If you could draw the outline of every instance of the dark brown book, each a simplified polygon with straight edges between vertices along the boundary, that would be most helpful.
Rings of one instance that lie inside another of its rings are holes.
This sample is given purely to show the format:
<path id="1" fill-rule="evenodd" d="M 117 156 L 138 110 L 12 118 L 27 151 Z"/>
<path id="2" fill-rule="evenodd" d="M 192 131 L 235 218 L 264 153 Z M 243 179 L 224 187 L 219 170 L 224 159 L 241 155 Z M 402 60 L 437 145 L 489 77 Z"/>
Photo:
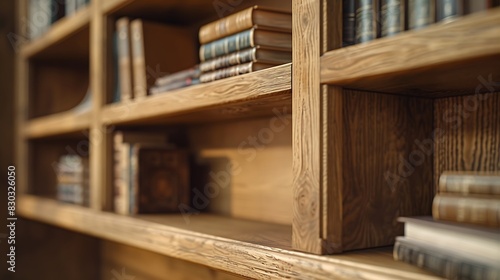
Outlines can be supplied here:
<path id="1" fill-rule="evenodd" d="M 257 26 L 263 29 L 284 32 L 291 32 L 292 26 L 292 16 L 290 12 L 273 9 L 258 6 L 254 6 L 238 12 L 216 21 L 208 24 L 201 27 L 199 33 L 199 40 L 202 45 L 218 39 L 252 28 L 253 26 Z"/>
<path id="2" fill-rule="evenodd" d="M 131 173 L 133 177 L 133 188 L 131 195 L 132 214 L 147 213 L 175 212 L 179 212 L 179 204 L 189 205 L 190 194 L 188 153 L 186 151 L 176 150 L 166 146 L 135 144 L 133 148 L 131 162 Z"/>
<path id="3" fill-rule="evenodd" d="M 450 221 L 470 224 L 474 224 L 489 227 L 500 228 L 500 199 L 492 198 L 488 196 L 460 196 L 442 193 L 435 196 L 433 203 L 432 210 L 433 217 L 438 220 Z"/>
<path id="4" fill-rule="evenodd" d="M 343 34 L 342 36 L 343 46 L 347 46 L 355 44 L 356 40 L 356 0 L 343 0 L 342 4 L 343 10 Z"/>
<path id="5" fill-rule="evenodd" d="M 500 199 L 500 172 L 482 172 L 460 171 L 446 171 L 441 174 L 439 181 L 438 189 L 440 193 L 445 193 L 465 195 L 490 195 L 495 196 Z"/>
<path id="6" fill-rule="evenodd" d="M 142 98 L 147 96 L 149 90 L 154 84 L 157 78 L 161 77 L 169 73 L 174 73 L 194 66 L 197 62 L 196 58 L 197 54 L 195 39 L 188 29 L 170 26 L 164 24 L 137 19 L 131 22 L 132 50 L 134 89 L 133 87 L 134 98 Z"/>

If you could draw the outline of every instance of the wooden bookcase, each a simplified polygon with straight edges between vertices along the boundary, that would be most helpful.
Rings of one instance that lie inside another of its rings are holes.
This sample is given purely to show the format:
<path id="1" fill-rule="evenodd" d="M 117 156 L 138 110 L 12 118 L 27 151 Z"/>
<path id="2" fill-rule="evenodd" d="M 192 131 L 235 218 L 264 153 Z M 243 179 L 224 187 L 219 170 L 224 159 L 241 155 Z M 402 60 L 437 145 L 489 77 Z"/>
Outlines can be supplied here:
<path id="1" fill-rule="evenodd" d="M 111 39 L 115 20 L 121 16 L 150 18 L 190 27 L 195 37 L 200 25 L 218 18 L 216 1 L 200 0 L 92 0 L 88 7 L 54 24 L 44 36 L 22 46 L 17 57 L 17 126 L 18 214 L 23 217 L 111 241 L 251 278 L 334 279 L 436 279 L 427 272 L 392 259 L 394 237 L 402 234 L 402 226 L 395 222 L 395 217 L 429 214 L 438 176 L 443 170 L 500 170 L 500 99 L 497 93 L 500 79 L 500 8 L 462 18 L 447 24 L 436 24 L 428 28 L 341 49 L 341 0 L 307 0 L 265 1 L 266 5 L 288 5 L 293 13 L 293 63 L 241 76 L 186 88 L 124 104 L 110 103 L 113 85 Z M 143 126 L 178 129 L 186 136 L 196 161 L 206 167 L 203 172 L 217 174 L 232 167 L 230 187 L 213 197 L 203 213 L 189 216 L 188 223 L 181 214 L 124 216 L 112 213 L 112 130 Z M 68 148 L 90 154 L 90 207 L 83 207 L 56 202 L 52 164 Z M 92 93 L 92 105 L 88 111 L 66 110 L 82 99 L 88 88 Z M 232 12 L 263 1 L 219 1 Z M 18 19 L 25 19 L 27 0 L 18 3 Z M 263 139 L 251 148 L 252 137 Z"/>

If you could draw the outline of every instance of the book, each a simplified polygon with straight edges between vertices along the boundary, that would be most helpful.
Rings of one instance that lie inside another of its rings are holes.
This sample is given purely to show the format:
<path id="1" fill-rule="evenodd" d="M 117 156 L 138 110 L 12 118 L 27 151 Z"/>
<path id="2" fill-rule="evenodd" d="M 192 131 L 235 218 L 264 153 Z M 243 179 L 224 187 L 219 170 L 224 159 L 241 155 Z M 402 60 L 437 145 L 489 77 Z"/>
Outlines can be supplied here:
<path id="1" fill-rule="evenodd" d="M 439 22 L 450 22 L 464 15 L 464 1 L 462 0 L 436 0 L 436 21 Z"/>
<path id="2" fill-rule="evenodd" d="M 355 44 L 356 40 L 356 5 L 355 0 L 343 0 L 342 4 L 343 10 L 343 28 L 342 33 L 343 31 L 342 38 L 343 46 L 347 46 Z"/>
<path id="3" fill-rule="evenodd" d="M 137 19 L 131 22 L 132 46 L 133 76 L 133 86 L 134 98 L 142 98 L 147 96 L 149 90 L 154 84 L 157 78 L 165 75 L 165 73 L 174 73 L 191 67 L 197 63 L 196 56 L 197 56 L 196 43 L 189 30 L 185 28 L 175 27 L 163 24 L 139 19 Z"/>
<path id="4" fill-rule="evenodd" d="M 421 242 L 404 237 L 397 237 L 393 252 L 394 258 L 396 260 L 405 262 L 419 267 L 434 273 L 442 277 L 449 279 L 500 279 L 500 271 L 498 263 L 489 262 L 478 258 L 462 254 L 458 255 L 453 251 L 442 249 L 438 249 L 423 242 Z"/>
<path id="5" fill-rule="evenodd" d="M 200 76 L 200 83 L 204 83 L 239 75 L 253 72 L 269 68 L 276 65 L 271 64 L 259 63 L 249 62 L 251 63 L 246 63 L 210 72 L 204 73 Z"/>
<path id="6" fill-rule="evenodd" d="M 114 31 L 116 32 L 113 32 L 113 64 L 114 86 L 114 90 L 112 100 L 113 104 L 121 101 L 121 90 L 120 86 L 121 82 L 120 75 L 120 70 L 118 51 L 118 32 Z"/>
<path id="7" fill-rule="evenodd" d="M 60 0 L 51 0 L 51 10 L 50 8 L 51 14 L 51 19 L 50 23 L 52 24 L 63 17 L 64 17 L 65 13 L 65 11 L 64 2 Z"/>
<path id="8" fill-rule="evenodd" d="M 77 0 L 65 0 L 65 16 L 70 16 L 74 14 L 77 10 Z"/>
<path id="9" fill-rule="evenodd" d="M 398 222 L 404 222 L 404 227 L 405 237 L 425 243 L 431 246 L 455 251 L 455 254 L 462 254 L 484 258 L 496 262 L 500 263 L 500 230 L 471 225 L 467 225 L 450 222 L 433 220 L 430 216 L 423 217 L 399 218 Z"/>
<path id="10" fill-rule="evenodd" d="M 125 131 L 116 131 L 113 137 L 114 161 L 114 209 L 116 213 L 123 214 L 130 214 L 130 190 L 132 185 L 131 168 L 132 145 L 136 143 L 145 143 L 166 144 L 168 139 L 166 133 L 141 132 Z"/>
<path id="11" fill-rule="evenodd" d="M 150 94 L 153 95 L 159 94 L 176 89 L 182 88 L 193 85 L 199 84 L 200 82 L 199 78 L 188 78 L 184 80 L 175 81 L 168 84 L 159 86 L 155 86 L 150 89 Z"/>
<path id="12" fill-rule="evenodd" d="M 487 10 L 493 7 L 498 6 L 500 5 L 500 1 L 498 0 L 465 0 L 464 6 L 465 12 L 465 14 L 469 14 Z"/>
<path id="13" fill-rule="evenodd" d="M 381 0 L 381 37 L 389 37 L 404 31 L 405 29 L 405 5 L 403 0 Z"/>
<path id="14" fill-rule="evenodd" d="M 442 173 L 439 179 L 438 190 L 441 193 L 451 193 L 465 195 L 472 195 L 476 194 L 483 195 L 490 195 L 500 197 L 500 172 L 476 172 L 454 171 L 447 171 Z"/>
<path id="15" fill-rule="evenodd" d="M 420 29 L 429 25 L 435 22 L 435 0 L 408 0 L 408 29 L 412 30 L 413 29 Z"/>
<path id="16" fill-rule="evenodd" d="M 286 33 L 270 31 L 258 29 L 254 27 L 250 29 L 212 42 L 201 46 L 199 55 L 202 62 L 211 59 L 234 52 L 248 48 L 259 46 L 270 49 L 278 50 L 291 51 L 292 43 L 292 38 L 291 33 Z"/>
<path id="17" fill-rule="evenodd" d="M 377 26 L 378 18 L 377 0 L 356 0 L 356 43 L 362 43 L 367 42 L 373 40 L 377 38 L 378 30 Z"/>
<path id="18" fill-rule="evenodd" d="M 286 32 L 290 33 L 292 28 L 292 16 L 290 12 L 282 11 L 274 9 L 265 8 L 260 6 L 253 6 L 216 21 L 212 22 L 201 27 L 199 31 L 199 38 L 200 44 L 205 44 L 242 31 L 252 28 L 253 26 L 257 26 L 262 29 Z"/>
<path id="19" fill-rule="evenodd" d="M 174 150 L 168 146 L 145 144 L 134 144 L 132 150 L 132 175 L 133 179 L 131 211 L 132 214 L 172 212 L 178 212 L 180 203 L 189 205 L 190 194 L 189 183 L 189 171 L 188 156 L 187 152 L 179 150 Z"/>
<path id="20" fill-rule="evenodd" d="M 56 174 L 57 182 L 57 199 L 64 202 L 88 206 L 89 204 L 89 185 L 88 158 L 82 157 L 71 154 L 61 156 L 57 164 Z"/>
<path id="21" fill-rule="evenodd" d="M 290 51 L 283 51 L 266 49 L 259 46 L 247 49 L 239 51 L 203 62 L 200 64 L 200 68 L 201 72 L 207 72 L 229 67 L 240 64 L 251 62 L 265 63 L 272 64 L 281 64 L 286 63 L 291 61 L 292 55 Z"/>
<path id="22" fill-rule="evenodd" d="M 133 95 L 133 78 L 131 58 L 131 47 L 130 26 L 130 22 L 129 18 L 123 17 L 116 21 L 117 45 L 118 69 L 118 80 L 120 83 L 119 87 L 120 91 L 120 101 L 128 101 L 132 99 Z"/>
<path id="23" fill-rule="evenodd" d="M 27 32 L 31 40 L 36 39 L 43 35 L 50 28 L 52 16 L 51 7 L 51 0 L 30 0 L 28 9 L 29 21 L 27 29 Z"/>
<path id="24" fill-rule="evenodd" d="M 450 221 L 470 224 L 474 224 L 489 227 L 500 228 L 500 199 L 496 199 L 485 196 L 459 196 L 441 193 L 441 194 L 436 195 L 433 201 L 432 210 L 433 217 L 438 220 Z"/>
<path id="25" fill-rule="evenodd" d="M 184 70 L 171 74 L 160 77 L 155 81 L 155 86 L 162 86 L 170 84 L 174 82 L 183 81 L 190 78 L 198 78 L 200 74 L 200 69 L 199 64 L 195 66 L 188 69 Z"/>

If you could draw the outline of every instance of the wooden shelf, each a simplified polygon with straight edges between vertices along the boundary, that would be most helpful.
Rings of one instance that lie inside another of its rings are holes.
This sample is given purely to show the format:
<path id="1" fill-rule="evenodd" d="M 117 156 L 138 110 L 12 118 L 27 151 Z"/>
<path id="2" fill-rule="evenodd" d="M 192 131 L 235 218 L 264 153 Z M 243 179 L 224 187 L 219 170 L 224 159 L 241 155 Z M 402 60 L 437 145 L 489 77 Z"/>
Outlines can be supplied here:
<path id="1" fill-rule="evenodd" d="M 104 124 L 130 124 L 144 121 L 165 123 L 174 122 L 203 122 L 224 119 L 272 115 L 273 108 L 291 107 L 291 63 L 260 71 L 209 83 L 194 86 L 148 97 L 142 100 L 129 102 L 124 104 L 110 104 L 104 108 L 101 116 Z"/>
<path id="2" fill-rule="evenodd" d="M 235 219 L 207 214 L 189 216 L 188 224 L 181 215 L 157 215 L 125 216 L 91 210 L 87 208 L 61 203 L 53 200 L 27 195 L 18 197 L 17 212 L 20 216 L 75 231 L 156 252 L 165 255 L 197 263 L 218 269 L 258 279 L 280 278 L 323 279 L 440 279 L 415 267 L 392 260 L 391 248 L 374 249 L 349 253 L 337 256 L 318 256 L 301 253 L 290 250 L 291 238 L 291 226 L 261 223 Z"/>
<path id="3" fill-rule="evenodd" d="M 82 49 L 87 51 L 87 58 L 89 46 L 82 46 L 81 41 L 77 39 L 73 40 L 66 40 L 73 36 L 86 36 L 86 41 L 89 42 L 89 30 L 92 8 L 91 4 L 79 10 L 71 16 L 62 18 L 52 25 L 50 29 L 40 37 L 22 47 L 21 54 L 24 58 L 39 57 L 50 59 L 57 58 L 62 59 L 72 55 L 72 54 L 79 55 Z M 54 51 L 52 47 L 65 42 L 71 45 L 63 46 Z M 87 31 L 82 33 L 81 31 Z"/>
<path id="4" fill-rule="evenodd" d="M 393 37 L 378 39 L 365 44 L 361 44 L 328 52 L 321 57 L 321 83 L 337 85 L 350 88 L 420 96 L 439 97 L 474 93 L 477 86 L 481 84 L 479 77 L 483 76 L 487 81 L 492 74 L 492 81 L 499 81 L 500 74 L 500 7 L 488 11 L 463 17 L 457 21 L 445 24 L 436 24 L 420 31 L 409 31 Z"/>
<path id="5" fill-rule="evenodd" d="M 24 137 L 33 139 L 53 136 L 70 134 L 84 130 L 89 129 L 91 117 L 91 110 L 81 111 L 75 111 L 73 110 L 65 112 L 42 117 L 41 117 L 28 121 L 24 128 Z"/>

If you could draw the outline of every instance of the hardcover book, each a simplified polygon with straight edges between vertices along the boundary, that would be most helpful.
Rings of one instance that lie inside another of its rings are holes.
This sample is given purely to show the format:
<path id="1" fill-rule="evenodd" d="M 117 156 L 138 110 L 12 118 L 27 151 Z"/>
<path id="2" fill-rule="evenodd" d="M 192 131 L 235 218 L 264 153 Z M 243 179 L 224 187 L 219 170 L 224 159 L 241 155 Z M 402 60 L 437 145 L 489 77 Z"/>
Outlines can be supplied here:
<path id="1" fill-rule="evenodd" d="M 437 195 L 436 195 L 433 201 L 432 211 L 434 219 L 480 225 L 490 227 L 500 228 L 500 199 L 489 196 L 474 195 L 464 196 L 442 193 Z"/>
<path id="2" fill-rule="evenodd" d="M 429 25 L 435 22 L 435 0 L 408 0 L 408 29 L 412 30 L 413 29 L 420 29 Z"/>
<path id="3" fill-rule="evenodd" d="M 120 91 L 120 101 L 128 101 L 132 99 L 133 80 L 132 75 L 132 68 L 130 46 L 131 46 L 130 39 L 130 35 L 129 18 L 121 18 L 116 21 L 117 45 L 117 54 L 119 67 L 118 68 L 118 73 L 120 85 L 119 87 Z"/>
<path id="4" fill-rule="evenodd" d="M 356 40 L 356 0 L 343 0 L 342 6 L 343 10 L 343 46 L 347 46 L 355 44 Z"/>
<path id="5" fill-rule="evenodd" d="M 405 9 L 404 0 L 381 0 L 381 37 L 389 37 L 404 31 L 405 29 Z"/>
<path id="6" fill-rule="evenodd" d="M 436 21 L 439 22 L 450 22 L 458 18 L 463 15 L 464 15 L 464 0 L 436 0 Z"/>
<path id="7" fill-rule="evenodd" d="M 438 189 L 440 193 L 460 194 L 465 196 L 478 194 L 479 195 L 491 195 L 500 199 L 500 172 L 477 172 L 455 171 L 447 171 L 442 173 L 439 180 Z"/>
<path id="8" fill-rule="evenodd" d="M 251 62 L 226 68 L 217 70 L 212 72 L 205 73 L 200 76 L 200 82 L 204 83 L 239 75 L 253 72 L 269 68 L 276 65 L 271 64 L 257 63 Z"/>
<path id="9" fill-rule="evenodd" d="M 377 38 L 378 30 L 378 1 L 374 0 L 356 0 L 356 43 L 360 43 L 367 42 L 373 40 Z"/>

